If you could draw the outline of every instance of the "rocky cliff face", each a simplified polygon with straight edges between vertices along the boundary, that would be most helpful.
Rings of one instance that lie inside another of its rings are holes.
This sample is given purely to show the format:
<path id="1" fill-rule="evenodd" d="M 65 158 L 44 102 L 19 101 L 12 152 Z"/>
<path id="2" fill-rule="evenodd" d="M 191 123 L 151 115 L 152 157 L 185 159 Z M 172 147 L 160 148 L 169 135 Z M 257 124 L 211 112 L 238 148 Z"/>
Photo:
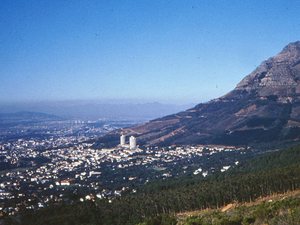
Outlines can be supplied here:
<path id="1" fill-rule="evenodd" d="M 300 94 L 300 88 L 299 84 L 300 74 L 300 42 L 296 42 L 288 45 L 277 55 L 265 61 L 254 71 L 249 75 L 244 78 L 237 86 L 235 90 L 244 90 L 248 92 L 254 91 L 258 96 L 265 96 L 276 95 L 280 97 L 294 97 L 295 94 Z"/>
<path id="2" fill-rule="evenodd" d="M 277 55 L 266 60 L 257 68 L 240 82 L 235 89 L 224 96 L 206 103 L 198 105 L 191 109 L 179 113 L 154 120 L 140 126 L 124 129 L 125 134 L 138 136 L 138 143 L 153 145 L 188 144 L 246 144 L 277 141 L 292 141 L 300 139 L 300 41 L 288 45 Z M 120 131 L 116 131 L 98 140 L 98 146 L 102 144 L 109 144 L 113 145 L 117 143 Z"/>

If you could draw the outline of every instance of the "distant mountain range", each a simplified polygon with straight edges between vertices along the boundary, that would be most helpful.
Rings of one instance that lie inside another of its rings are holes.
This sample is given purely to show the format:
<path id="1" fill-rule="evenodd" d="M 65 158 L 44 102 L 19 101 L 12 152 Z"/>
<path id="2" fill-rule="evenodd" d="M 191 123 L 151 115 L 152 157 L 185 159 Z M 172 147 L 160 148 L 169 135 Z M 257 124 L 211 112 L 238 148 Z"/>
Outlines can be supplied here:
<path id="1" fill-rule="evenodd" d="M 78 119 L 91 120 L 104 119 L 102 118 L 117 120 L 121 119 L 139 121 L 146 121 L 183 110 L 184 110 L 192 106 L 191 104 L 187 105 L 166 104 L 156 102 L 150 103 L 146 103 L 142 102 L 138 103 L 136 101 L 122 100 L 101 101 L 93 100 L 75 100 L 71 101 L 48 101 L 38 102 L 16 103 L 12 103 L 0 104 L 0 113 L 15 112 L 23 111 L 40 112 L 56 115 L 63 118 L 70 119 Z"/>
<path id="2" fill-rule="evenodd" d="M 245 145 L 253 143 L 260 143 L 278 141 L 298 141 L 300 138 L 300 41 L 289 44 L 277 55 L 268 59 L 242 80 L 236 87 L 236 88 L 224 96 L 196 106 L 185 111 L 153 120 L 145 124 L 125 129 L 121 132 L 131 135 L 135 135 L 138 139 L 138 143 L 152 145 L 191 144 L 218 144 Z M 113 145 L 118 142 L 120 129 L 99 139 L 96 146 L 107 145 Z"/>
<path id="3" fill-rule="evenodd" d="M 0 113 L 0 129 L 7 129 L 5 128 L 21 125 L 27 124 L 38 123 L 49 121 L 55 121 L 62 120 L 62 118 L 54 115 L 43 113 L 33 112 L 21 111 L 23 112 L 7 113 Z"/>
<path id="4" fill-rule="evenodd" d="M 61 120 L 61 118 L 57 116 L 49 114 L 36 112 L 22 111 L 21 112 L 9 113 L 0 113 L 0 122 L 3 121 L 11 121 L 15 122 L 20 121 L 42 121 L 57 120 Z"/>

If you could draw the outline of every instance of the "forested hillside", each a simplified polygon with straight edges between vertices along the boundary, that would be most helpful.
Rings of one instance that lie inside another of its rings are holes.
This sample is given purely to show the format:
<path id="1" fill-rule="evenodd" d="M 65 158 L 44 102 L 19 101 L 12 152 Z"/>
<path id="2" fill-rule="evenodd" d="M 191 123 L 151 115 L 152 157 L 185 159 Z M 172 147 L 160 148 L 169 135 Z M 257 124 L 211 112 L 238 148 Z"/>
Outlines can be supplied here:
<path id="1" fill-rule="evenodd" d="M 36 213 L 28 212 L 16 217 L 7 218 L 5 224 L 34 225 L 45 224 L 49 225 L 64 224 L 76 225 L 129 224 L 136 224 L 147 221 L 155 220 L 156 222 L 151 224 L 175 224 L 175 219 L 169 216 L 179 212 L 212 208 L 218 208 L 233 202 L 246 202 L 253 201 L 259 197 L 288 191 L 292 191 L 300 188 L 300 146 L 271 153 L 267 153 L 249 161 L 243 163 L 239 166 L 224 173 L 219 173 L 207 178 L 197 177 L 185 177 L 157 182 L 147 185 L 134 194 L 128 194 L 111 201 L 105 200 L 93 202 L 78 203 L 71 205 L 58 205 L 37 211 Z"/>

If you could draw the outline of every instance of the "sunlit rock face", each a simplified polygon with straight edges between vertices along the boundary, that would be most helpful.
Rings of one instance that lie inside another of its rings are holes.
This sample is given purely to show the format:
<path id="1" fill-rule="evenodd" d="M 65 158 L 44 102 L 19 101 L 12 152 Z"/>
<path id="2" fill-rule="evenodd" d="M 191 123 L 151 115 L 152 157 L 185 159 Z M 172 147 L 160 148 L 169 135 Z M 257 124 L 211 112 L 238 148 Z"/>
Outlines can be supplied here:
<path id="1" fill-rule="evenodd" d="M 300 41 L 289 44 L 285 47 L 279 54 L 263 62 L 259 67 L 246 77 L 237 85 L 236 90 L 245 90 L 249 92 L 254 91 L 258 96 L 262 96 L 277 95 L 280 97 L 296 97 L 295 94 L 300 94 L 300 88 L 299 84 L 300 80 Z"/>

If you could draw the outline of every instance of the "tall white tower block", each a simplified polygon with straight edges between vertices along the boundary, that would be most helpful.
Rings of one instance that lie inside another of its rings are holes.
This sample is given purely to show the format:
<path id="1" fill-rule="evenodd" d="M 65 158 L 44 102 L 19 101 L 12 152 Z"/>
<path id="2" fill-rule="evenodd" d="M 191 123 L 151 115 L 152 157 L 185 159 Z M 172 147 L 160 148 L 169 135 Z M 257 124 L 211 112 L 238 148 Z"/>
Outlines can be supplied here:
<path id="1" fill-rule="evenodd" d="M 125 145 L 126 140 L 126 136 L 122 134 L 120 137 L 120 145 L 123 146 Z"/>
<path id="2" fill-rule="evenodd" d="M 136 147 L 136 138 L 133 136 L 131 136 L 129 140 L 129 145 L 130 149 L 135 149 Z"/>

